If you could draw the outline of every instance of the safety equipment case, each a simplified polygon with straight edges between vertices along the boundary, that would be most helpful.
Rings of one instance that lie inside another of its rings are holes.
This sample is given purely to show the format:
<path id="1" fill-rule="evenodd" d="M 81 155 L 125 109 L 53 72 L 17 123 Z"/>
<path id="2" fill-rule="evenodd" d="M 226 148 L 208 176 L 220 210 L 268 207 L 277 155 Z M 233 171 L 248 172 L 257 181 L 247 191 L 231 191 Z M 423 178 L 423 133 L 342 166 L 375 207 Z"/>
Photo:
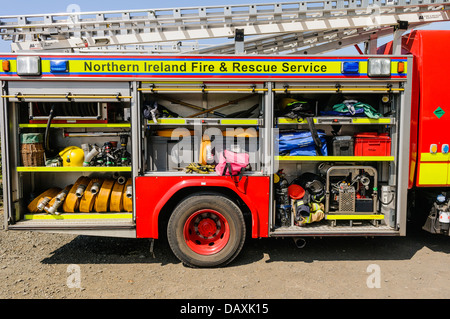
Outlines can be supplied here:
<path id="1" fill-rule="evenodd" d="M 380 134 L 375 132 L 367 132 L 363 133 L 359 133 L 355 135 L 355 156 L 390 156 L 391 152 L 391 138 L 385 133 Z"/>
<path id="2" fill-rule="evenodd" d="M 354 154 L 354 140 L 353 136 L 334 136 L 331 141 L 332 145 L 332 154 L 335 156 L 353 156 Z"/>

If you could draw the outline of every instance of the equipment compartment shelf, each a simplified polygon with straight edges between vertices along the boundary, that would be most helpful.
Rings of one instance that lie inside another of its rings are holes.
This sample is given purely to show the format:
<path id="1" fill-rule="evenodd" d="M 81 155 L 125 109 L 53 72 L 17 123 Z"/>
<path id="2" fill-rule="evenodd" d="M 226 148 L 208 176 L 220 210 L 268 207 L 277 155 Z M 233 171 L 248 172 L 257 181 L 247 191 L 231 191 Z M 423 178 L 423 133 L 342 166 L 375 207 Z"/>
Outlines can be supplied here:
<path id="1" fill-rule="evenodd" d="M 379 161 L 388 162 L 394 161 L 394 156 L 275 156 L 275 160 L 278 161 L 288 162 L 289 161 L 293 162 L 298 161 L 307 161 L 311 162 L 311 161 L 334 162 L 362 162 L 366 161 L 377 162 Z"/>
<path id="2" fill-rule="evenodd" d="M 314 236 L 335 236 L 344 233 L 349 236 L 353 235 L 382 236 L 399 236 L 399 231 L 386 225 L 381 225 L 375 226 L 370 223 L 370 221 L 364 221 L 367 222 L 360 225 L 350 225 L 347 223 L 341 223 L 334 225 L 320 222 L 315 224 L 311 224 L 306 227 L 291 226 L 289 227 L 280 227 L 272 230 L 271 235 L 275 237 L 281 237 Z"/>
<path id="3" fill-rule="evenodd" d="M 320 124 L 327 125 L 345 125 L 343 124 L 352 125 L 366 125 L 370 124 L 377 125 L 395 125 L 395 118 L 385 117 L 377 119 L 367 118 L 362 118 L 354 117 L 356 118 L 348 117 L 314 117 L 314 123 L 320 125 Z M 277 124 L 299 124 L 297 125 L 307 124 L 306 119 L 279 118 L 277 120 Z"/>
<path id="4" fill-rule="evenodd" d="M 98 123 L 93 124 L 75 123 L 66 123 L 64 124 L 51 124 L 51 128 L 131 128 L 131 124 L 129 123 L 114 123 L 110 124 Z M 47 124 L 19 124 L 20 129 L 21 128 L 46 128 Z"/>
<path id="5" fill-rule="evenodd" d="M 262 119 L 254 118 L 255 119 L 237 118 L 236 119 L 230 118 L 159 118 L 155 124 L 152 120 L 147 120 L 147 125 L 155 126 L 158 125 L 194 125 L 198 124 L 209 125 L 230 125 L 249 126 L 253 126 L 262 125 Z"/>
<path id="6" fill-rule="evenodd" d="M 104 167 L 25 167 L 17 167 L 17 172 L 51 172 L 56 173 L 61 172 L 59 173 L 72 172 L 131 172 L 131 167 L 122 167 L 118 166 Z"/>

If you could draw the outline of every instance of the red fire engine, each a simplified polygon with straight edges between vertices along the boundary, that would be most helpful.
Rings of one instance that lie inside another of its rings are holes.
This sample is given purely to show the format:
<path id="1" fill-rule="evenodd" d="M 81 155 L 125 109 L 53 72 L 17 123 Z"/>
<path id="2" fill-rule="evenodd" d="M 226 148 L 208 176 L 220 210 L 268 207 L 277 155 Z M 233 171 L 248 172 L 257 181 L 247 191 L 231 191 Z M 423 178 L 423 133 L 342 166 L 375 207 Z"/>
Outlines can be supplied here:
<path id="1" fill-rule="evenodd" d="M 166 236 L 175 255 L 186 265 L 201 267 L 225 266 L 239 254 L 247 238 L 292 237 L 300 246 L 306 237 L 341 236 L 405 236 L 408 218 L 414 218 L 419 203 L 424 210 L 424 230 L 448 236 L 450 217 L 448 187 L 450 183 L 450 160 L 447 128 L 449 113 L 445 71 L 449 67 L 441 52 L 446 52 L 450 32 L 411 30 L 433 21 L 447 21 L 447 5 L 413 0 L 406 4 L 387 2 L 376 6 L 363 3 L 294 3 L 94 13 L 85 13 L 0 17 L 0 33 L 4 38 L 13 40 L 12 53 L 0 54 L 2 91 L 0 109 L 5 229 L 121 237 L 158 239 Z M 235 36 L 235 43 L 204 48 L 171 42 Z M 319 54 L 354 44 L 361 54 L 356 56 L 332 56 Z M 377 48 L 377 37 L 393 34 L 393 41 Z M 357 43 L 366 44 L 363 51 Z"/>

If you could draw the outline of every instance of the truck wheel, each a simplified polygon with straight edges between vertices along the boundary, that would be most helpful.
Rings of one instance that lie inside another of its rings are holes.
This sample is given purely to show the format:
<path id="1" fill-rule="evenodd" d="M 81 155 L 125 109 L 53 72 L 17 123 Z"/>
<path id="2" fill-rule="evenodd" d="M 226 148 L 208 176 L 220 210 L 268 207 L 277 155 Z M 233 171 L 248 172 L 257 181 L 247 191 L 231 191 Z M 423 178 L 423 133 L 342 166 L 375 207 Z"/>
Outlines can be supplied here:
<path id="1" fill-rule="evenodd" d="M 174 254 L 186 265 L 192 267 L 213 267 L 224 266 L 229 263 L 238 255 L 244 244 L 246 231 L 244 219 L 241 211 L 235 203 L 227 198 L 219 195 L 193 195 L 182 201 L 174 210 L 169 220 L 167 231 L 168 242 Z"/>

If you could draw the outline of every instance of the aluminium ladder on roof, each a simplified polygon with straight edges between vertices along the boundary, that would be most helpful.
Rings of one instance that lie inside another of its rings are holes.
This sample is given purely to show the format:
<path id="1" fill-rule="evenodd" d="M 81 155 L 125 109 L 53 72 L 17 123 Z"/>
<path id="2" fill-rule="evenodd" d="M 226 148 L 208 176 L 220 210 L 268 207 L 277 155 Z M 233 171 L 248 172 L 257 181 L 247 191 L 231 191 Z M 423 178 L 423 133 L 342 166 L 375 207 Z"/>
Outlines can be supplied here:
<path id="1" fill-rule="evenodd" d="M 299 33 L 291 33 L 268 36 L 262 36 L 244 41 L 244 52 L 247 54 L 281 54 L 285 55 L 294 54 L 320 54 L 332 51 L 356 44 L 368 41 L 376 34 L 376 38 L 393 34 L 395 28 L 389 25 L 385 27 L 380 27 L 375 30 L 368 28 L 347 29 L 339 30 L 329 30 L 317 32 Z M 233 44 L 229 43 L 205 48 L 200 48 L 188 53 L 205 54 L 235 54 L 235 48 Z"/>
<path id="2" fill-rule="evenodd" d="M 318 1 L 286 2 L 267 4 L 234 5 L 142 10 L 87 12 L 10 16 L 0 17 L 0 35 L 6 40 L 11 40 L 13 52 L 28 51 L 49 51 L 61 50 L 72 51 L 89 47 L 120 46 L 233 37 L 237 29 L 243 29 L 245 36 L 269 36 L 266 40 L 270 42 L 275 36 L 297 33 L 302 40 L 310 34 L 336 30 L 338 36 L 353 30 L 371 31 L 374 33 L 397 24 L 399 20 L 406 21 L 411 25 L 420 25 L 437 21 L 449 21 L 450 0 L 381 0 L 320 0 Z M 317 46 L 317 39 L 306 46 Z"/>

